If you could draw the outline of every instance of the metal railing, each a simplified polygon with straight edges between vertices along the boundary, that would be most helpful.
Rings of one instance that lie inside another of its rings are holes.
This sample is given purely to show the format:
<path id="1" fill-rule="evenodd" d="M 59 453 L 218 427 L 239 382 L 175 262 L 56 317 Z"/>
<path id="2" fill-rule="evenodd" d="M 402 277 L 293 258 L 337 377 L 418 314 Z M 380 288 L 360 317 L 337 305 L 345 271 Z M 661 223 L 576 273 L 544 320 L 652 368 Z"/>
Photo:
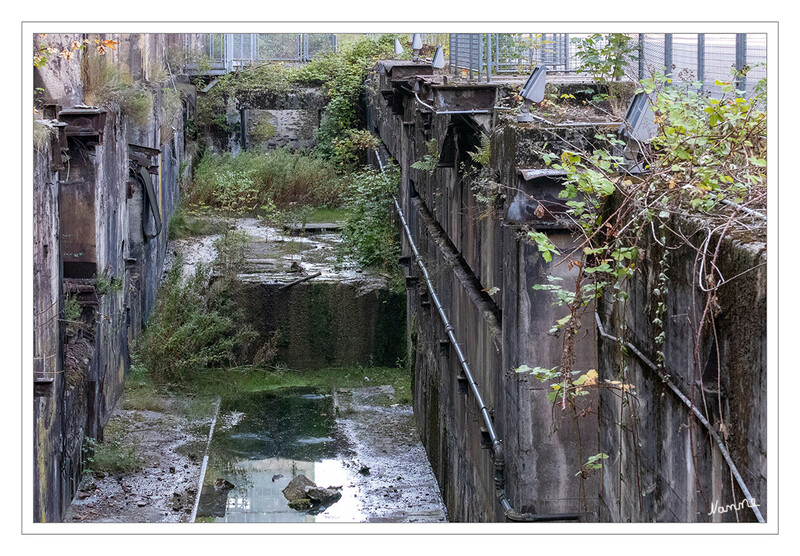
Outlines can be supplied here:
<path id="1" fill-rule="evenodd" d="M 545 64 L 550 69 L 564 71 L 574 71 L 577 64 L 574 58 L 574 47 L 570 42 L 570 34 L 509 34 L 492 33 L 488 34 L 450 34 L 449 47 L 451 72 L 480 80 L 491 81 L 492 76 L 507 74 L 527 74 L 537 65 Z"/>
<path id="2" fill-rule="evenodd" d="M 737 89 L 752 93 L 757 83 L 766 76 L 767 46 L 765 34 L 632 34 L 632 44 L 637 51 L 625 74 L 632 79 L 650 78 L 656 71 L 671 74 L 675 81 L 703 81 L 705 90 L 713 94 L 721 92 L 715 81 L 737 81 Z M 551 71 L 580 73 L 581 62 L 573 39 L 585 38 L 589 35 L 545 34 L 449 34 L 449 60 L 451 73 L 482 81 L 491 81 L 493 77 L 512 74 L 523 75 L 528 73 L 537 65 L 545 65 Z"/>
<path id="3" fill-rule="evenodd" d="M 194 34 L 186 35 L 184 47 L 185 53 L 185 68 L 188 74 L 198 74 L 217 75 L 230 72 L 238 68 L 259 63 L 278 62 L 307 62 L 322 54 L 336 49 L 336 34 L 278 34 L 254 33 L 218 34 Z"/>
<path id="4" fill-rule="evenodd" d="M 675 81 L 702 81 L 705 90 L 713 94 L 721 92 L 715 81 L 737 81 L 737 88 L 752 93 L 757 83 L 766 76 L 767 46 L 765 34 L 630 34 L 636 53 L 625 74 L 633 80 L 652 76 L 656 72 L 670 73 Z M 581 61 L 574 41 L 588 36 L 559 33 L 453 33 L 449 34 L 423 34 L 423 41 L 430 46 L 447 45 L 450 73 L 482 81 L 491 81 L 494 77 L 528 74 L 537 65 L 544 65 L 551 71 L 580 74 Z M 185 52 L 187 73 L 214 74 L 227 73 L 239 67 L 265 62 L 307 62 L 325 52 L 336 51 L 338 41 L 352 40 L 360 35 L 321 34 L 263 34 L 186 34 Z M 376 39 L 380 34 L 366 34 Z"/>

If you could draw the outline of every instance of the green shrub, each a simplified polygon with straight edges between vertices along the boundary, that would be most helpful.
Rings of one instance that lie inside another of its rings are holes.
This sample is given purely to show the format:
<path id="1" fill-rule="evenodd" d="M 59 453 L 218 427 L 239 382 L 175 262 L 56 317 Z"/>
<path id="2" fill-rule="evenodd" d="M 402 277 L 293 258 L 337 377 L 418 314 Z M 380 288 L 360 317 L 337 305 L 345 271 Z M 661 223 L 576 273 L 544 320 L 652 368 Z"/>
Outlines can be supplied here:
<path id="1" fill-rule="evenodd" d="M 118 431 L 112 424 L 106 430 L 106 438 L 104 442 L 98 443 L 94 438 L 86 437 L 82 448 L 83 469 L 85 473 L 104 474 L 127 474 L 135 472 L 142 468 L 143 460 L 139 453 L 139 446 L 133 441 L 123 441 L 124 431 Z"/>
<path id="2" fill-rule="evenodd" d="M 124 88 L 119 91 L 115 97 L 120 106 L 122 113 L 133 121 L 137 125 L 142 126 L 146 126 L 153 113 L 154 98 L 151 92 L 142 88 L 135 87 L 133 88 Z"/>
<path id="3" fill-rule="evenodd" d="M 373 267 L 391 271 L 396 265 L 396 259 L 399 253 L 398 231 L 392 222 L 392 199 L 398 188 L 400 175 L 395 167 L 384 173 L 366 169 L 349 177 L 350 183 L 347 194 L 349 212 L 342 231 L 344 246 L 348 254 L 365 267 Z"/>
<path id="4" fill-rule="evenodd" d="M 144 365 L 155 383 L 182 383 L 204 369 L 234 365 L 246 354 L 255 335 L 251 328 L 243 324 L 238 308 L 232 300 L 232 281 L 224 275 L 211 282 L 209 268 L 201 266 L 185 282 L 182 278 L 182 261 L 178 259 L 173 266 L 159 292 L 154 310 L 148 322 L 136 354 L 137 363 Z"/>
<path id="5" fill-rule="evenodd" d="M 329 99 L 324 116 L 316 135 L 317 144 L 315 150 L 324 157 L 331 159 L 338 165 L 350 169 L 354 161 L 359 155 L 358 150 L 348 151 L 342 147 L 348 144 L 341 139 L 350 139 L 350 130 L 356 129 L 359 123 L 360 101 L 364 88 L 364 80 L 378 59 L 394 57 L 393 47 L 394 35 L 382 35 L 378 40 L 366 37 L 345 45 L 335 53 L 331 53 L 306 65 L 300 70 L 296 79 L 322 83 Z M 359 147 L 357 140 L 353 145 Z"/>

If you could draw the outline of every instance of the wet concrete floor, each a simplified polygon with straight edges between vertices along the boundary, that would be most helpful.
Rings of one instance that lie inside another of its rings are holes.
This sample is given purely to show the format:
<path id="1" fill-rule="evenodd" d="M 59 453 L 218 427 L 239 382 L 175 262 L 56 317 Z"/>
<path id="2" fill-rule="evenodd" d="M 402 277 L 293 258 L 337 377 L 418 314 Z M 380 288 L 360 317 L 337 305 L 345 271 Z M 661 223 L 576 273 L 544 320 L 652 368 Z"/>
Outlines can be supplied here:
<path id="1" fill-rule="evenodd" d="M 436 482 L 415 428 L 411 407 L 394 403 L 394 389 L 390 386 L 372 387 L 319 392 L 308 389 L 297 389 L 280 392 L 249 394 L 223 401 L 218 428 L 211 443 L 208 466 L 199 502 L 196 522 L 446 522 L 446 513 Z M 329 506 L 310 511 L 292 510 L 282 492 L 291 479 L 302 473 L 319 486 L 340 488 L 342 498 Z M 234 486 L 231 490 L 216 488 L 223 480 Z"/>

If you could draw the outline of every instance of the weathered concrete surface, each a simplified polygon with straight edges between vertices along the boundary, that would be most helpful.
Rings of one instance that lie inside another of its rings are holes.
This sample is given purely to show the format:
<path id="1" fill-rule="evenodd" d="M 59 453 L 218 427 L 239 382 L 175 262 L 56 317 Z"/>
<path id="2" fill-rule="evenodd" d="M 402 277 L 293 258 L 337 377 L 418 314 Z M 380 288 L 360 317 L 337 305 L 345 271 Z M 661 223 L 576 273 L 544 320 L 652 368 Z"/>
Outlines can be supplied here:
<path id="1" fill-rule="evenodd" d="M 639 270 L 628 288 L 629 298 L 625 305 L 604 303 L 599 311 L 608 332 L 618 337 L 623 335 L 652 361 L 656 361 L 655 337 L 663 330 L 656 325 L 656 303 L 663 300 L 664 368 L 672 381 L 700 410 L 725 442 L 733 460 L 765 518 L 767 498 L 766 337 L 767 332 L 766 237 L 735 234 L 722 241 L 717 267 L 728 282 L 719 288 L 710 307 L 712 328 L 707 324 L 699 335 L 697 329 L 708 297 L 699 286 L 699 260 L 696 249 L 685 245 L 666 254 L 668 291 L 665 296 L 656 292 L 664 250 L 649 237 Z M 756 521 L 753 512 L 744 504 L 738 512 L 712 513 L 712 508 L 741 503 L 744 498 L 716 444 L 683 402 L 645 365 L 635 357 L 623 357 L 617 344 L 602 340 L 599 345 L 599 372 L 602 379 L 619 380 L 621 369 L 625 369 L 625 380 L 635 386 L 635 426 L 632 433 L 620 434 L 620 398 L 605 392 L 600 396 L 601 449 L 610 456 L 603 479 L 601 502 L 601 519 L 616 521 L 683 521 L 687 522 Z M 679 229 L 698 246 L 707 236 L 705 222 L 682 220 L 669 223 L 673 229 Z M 666 231 L 667 246 L 681 245 L 681 239 Z M 708 251 L 714 252 L 719 237 L 713 234 Z M 709 259 L 704 274 L 711 274 Z"/>
<path id="2" fill-rule="evenodd" d="M 129 349 L 153 303 L 166 243 L 168 220 L 176 205 L 178 194 L 177 173 L 184 156 L 182 117 L 170 122 L 179 128 L 163 137 L 162 84 L 153 82 L 144 83 L 155 99 L 151 118 L 138 128 L 110 98 L 99 110 L 82 107 L 84 88 L 80 69 L 87 56 L 98 56 L 91 47 L 82 53 L 75 52 L 71 61 L 53 56 L 46 66 L 35 71 L 35 81 L 46 116 L 65 124 L 63 142 L 52 138 L 49 145 L 35 153 L 34 191 L 36 200 L 35 228 L 42 232 L 34 237 L 34 268 L 39 268 L 35 296 L 38 314 L 47 306 L 56 310 L 46 324 L 42 321 L 34 328 L 35 359 L 43 356 L 58 360 L 51 369 L 35 368 L 36 376 L 63 370 L 49 388 L 37 387 L 34 414 L 35 476 L 34 521 L 59 521 L 77 486 L 84 436 L 101 439 L 103 428 L 119 395 L 129 363 Z M 161 35 L 110 35 L 101 37 L 119 42 L 117 50 L 107 49 L 107 61 L 121 73 L 152 80 L 153 67 L 164 62 L 164 54 L 171 40 L 181 41 L 180 37 Z M 129 146 L 132 142 L 157 150 L 152 162 L 155 198 L 151 200 L 164 224 L 161 233 L 146 237 L 142 229 L 152 230 L 152 223 L 143 222 L 142 187 L 129 180 Z M 81 313 L 76 323 L 63 321 L 64 296 L 76 299 Z M 80 35 L 50 35 L 46 41 L 60 49 L 87 37 Z M 62 149 L 68 156 L 69 163 L 54 164 L 53 148 Z"/>
<path id="3" fill-rule="evenodd" d="M 391 288 L 387 277 L 368 270 L 359 269 L 353 262 L 339 260 L 337 252 L 342 237 L 336 233 L 308 234 L 302 237 L 295 237 L 255 222 L 250 218 L 236 223 L 250 235 L 251 241 L 246 252 L 246 264 L 239 276 L 237 296 L 248 320 L 259 334 L 261 342 L 275 341 L 276 360 L 297 368 L 361 365 L 370 366 L 395 366 L 404 359 L 405 313 L 405 294 Z M 310 279 L 293 285 L 288 285 L 304 278 Z"/>
<path id="4" fill-rule="evenodd" d="M 434 285 L 466 357 L 505 449 L 505 491 L 515 509 L 530 513 L 580 513 L 588 520 L 596 519 L 598 476 L 587 478 L 582 495 L 580 480 L 574 476 L 583 463 L 576 448 L 578 430 L 571 414 L 563 416 L 546 397 L 549 386 L 513 371 L 522 364 L 550 367 L 560 364 L 561 341 L 546 332 L 562 314 L 547 296 L 530 288 L 535 284 L 547 283 L 547 274 L 561 275 L 568 290 L 578 270 L 544 262 L 537 249 L 520 238 L 521 227 L 505 221 L 504 216 L 520 182 L 518 169 L 545 166 L 532 150 L 534 144 L 552 143 L 558 127 L 526 124 L 485 114 L 432 114 L 411 95 L 413 78 L 406 88 L 378 67 L 368 87 L 368 116 L 370 128 L 382 138 L 386 152 L 400 164 L 403 177 L 399 199 L 425 264 L 430 268 Z M 414 371 L 414 407 L 420 430 L 452 521 L 506 521 L 496 497 L 493 463 L 488 450 L 481 448 L 480 413 L 472 396 L 459 393 L 460 366 L 451 347 L 440 345 L 446 335 L 435 309 L 427 301 L 426 288 L 418 276 L 418 285 L 409 289 L 407 318 Z M 478 173 L 468 153 L 479 150 L 483 132 L 490 137 L 492 179 L 501 184 L 499 200 L 487 203 L 477 197 L 493 196 L 480 189 Z M 577 344 L 575 368 L 584 372 L 596 366 L 591 320 L 582 327 L 591 334 Z M 590 415 L 578 420 L 583 458 L 597 452 L 596 420 Z M 441 155 L 438 168 L 430 173 L 410 167 L 427 153 L 425 142 L 435 138 Z M 563 253 L 575 247 L 569 230 L 550 228 L 551 239 Z M 567 139 L 586 146 L 597 130 L 570 126 Z M 481 106 L 469 106 L 469 95 L 458 96 L 459 108 L 485 110 L 485 99 L 479 98 Z M 505 86 L 499 85 L 496 104 L 503 100 Z M 403 254 L 411 252 L 404 240 Z"/>
<path id="5" fill-rule="evenodd" d="M 34 436 L 33 451 L 35 467 L 33 476 L 35 503 L 42 520 L 47 520 L 49 516 L 59 516 L 61 509 L 61 500 L 69 495 L 70 482 L 60 473 L 61 439 L 63 424 L 59 398 L 53 394 L 64 390 L 63 362 L 59 351 L 61 330 L 60 318 L 63 304 L 61 292 L 61 267 L 59 243 L 59 201 L 58 174 L 51 171 L 50 165 L 52 144 L 47 144 L 34 158 L 34 282 L 33 286 L 34 306 L 33 320 L 34 328 L 34 347 L 33 356 L 34 388 L 40 390 L 43 395 L 35 397 L 33 401 Z"/>
<path id="6" fill-rule="evenodd" d="M 485 115 L 485 101 L 471 106 L 465 93 L 457 106 L 468 114 L 436 114 L 416 100 L 414 92 L 436 109 L 436 77 L 392 79 L 390 68 L 377 68 L 368 87 L 370 128 L 384 140 L 383 162 L 391 155 L 404 171 L 399 200 L 419 249 L 481 391 L 505 450 L 506 491 L 514 508 L 533 513 L 581 512 L 585 520 L 620 521 L 708 521 L 712 503 L 723 506 L 743 500 L 717 448 L 684 407 L 643 364 L 620 353 L 618 346 L 599 340 L 591 318 L 584 318 L 579 332 L 574 369 L 583 372 L 596 367 L 602 380 L 624 380 L 635 387 L 628 407 L 609 388 L 586 397 L 583 416 L 576 418 L 546 400 L 549 385 L 512 370 L 522 364 L 549 368 L 561 365 L 563 343 L 548 330 L 566 311 L 553 305 L 553 294 L 531 289 L 553 275 L 569 291 L 577 271 L 566 263 L 545 263 L 537 249 L 519 238 L 526 226 L 545 232 L 563 255 L 577 247 L 558 198 L 559 176 L 543 162 L 539 153 L 607 147 L 594 134 L 615 131 L 617 126 L 601 113 L 581 110 L 578 102 L 559 103 L 558 84 L 548 86 L 548 101 L 532 109 L 542 120 L 520 124 L 507 110 Z M 693 249 L 685 248 L 669 255 L 667 310 L 664 316 L 665 366 L 680 388 L 702 406 L 722 436 L 756 500 L 763 507 L 766 490 L 766 285 L 765 248 L 755 237 L 724 241 L 718 265 L 724 277 L 738 277 L 721 288 L 713 307 L 716 338 L 708 327 L 702 334 L 696 377 L 692 377 L 696 328 L 706 298 L 696 285 L 698 270 Z M 459 366 L 451 348 L 439 349 L 445 332 L 420 280 L 408 293 L 408 325 L 415 372 L 415 409 L 423 438 L 453 521 L 504 520 L 492 486 L 493 470 L 488 452 L 480 449 L 478 409 L 469 395 L 458 394 Z M 625 307 L 599 307 L 607 329 L 614 335 L 624 328 L 629 339 L 655 361 L 654 348 L 659 250 L 651 246 L 643 256 Z M 479 151 L 481 133 L 490 136 L 491 172 L 478 173 L 467 153 Z M 582 487 L 575 475 L 589 456 L 602 452 L 610 455 L 602 471 L 590 474 Z M 410 167 L 428 153 L 425 143 L 435 138 L 440 157 L 438 167 L 431 172 Z M 498 84 L 496 105 L 508 106 L 505 84 Z M 541 199 L 557 216 L 537 215 L 534 209 Z M 682 233 L 690 235 L 698 226 L 682 222 Z M 712 520 L 736 520 L 736 514 L 716 514 Z M 752 511 L 738 511 L 739 520 L 753 520 Z M 501 185 L 493 191 L 485 187 L 486 178 Z M 690 386 L 695 378 L 702 381 L 703 388 Z"/>
<path id="7" fill-rule="evenodd" d="M 294 89 L 281 94 L 264 89 L 240 87 L 225 92 L 219 102 L 224 109 L 224 114 L 214 114 L 218 117 L 224 116 L 225 126 L 215 125 L 199 130 L 203 141 L 210 152 L 236 154 L 245 149 L 263 151 L 283 147 L 295 150 L 312 148 L 315 144 L 315 133 L 323 116 L 327 100 L 321 88 L 310 88 Z"/>
<path id="8" fill-rule="evenodd" d="M 189 521 L 196 496 L 203 456 L 202 449 L 207 438 L 210 421 L 208 417 L 187 418 L 187 407 L 191 400 L 176 397 L 158 396 L 149 401 L 149 409 L 130 403 L 127 397 L 123 395 L 106 426 L 115 428 L 115 439 L 127 450 L 131 450 L 134 456 L 141 459 L 141 469 L 133 472 L 102 476 L 89 474 L 81 482 L 76 496 L 64 515 L 64 522 L 164 523 Z"/>
<path id="9" fill-rule="evenodd" d="M 367 522 L 447 522 L 447 513 L 433 472 L 427 461 L 425 449 L 421 442 L 411 406 L 394 402 L 394 391 L 390 385 L 335 391 L 335 401 L 338 412 L 337 424 L 350 444 L 354 459 L 359 465 L 358 471 L 368 467 L 369 473 L 360 472 L 354 475 L 353 481 Z M 388 406 L 383 400 L 388 399 Z"/>

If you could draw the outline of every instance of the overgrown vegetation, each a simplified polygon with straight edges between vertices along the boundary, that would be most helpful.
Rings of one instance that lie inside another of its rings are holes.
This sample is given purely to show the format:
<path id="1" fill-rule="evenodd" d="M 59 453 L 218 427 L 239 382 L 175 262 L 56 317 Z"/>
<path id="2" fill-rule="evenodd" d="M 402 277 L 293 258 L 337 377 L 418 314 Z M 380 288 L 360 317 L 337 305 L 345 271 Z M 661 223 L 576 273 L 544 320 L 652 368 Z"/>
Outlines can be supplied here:
<path id="1" fill-rule="evenodd" d="M 169 240 L 184 239 L 190 237 L 219 234 L 225 231 L 228 227 L 228 223 L 223 218 L 217 218 L 210 214 L 208 208 L 192 208 L 184 201 L 180 202 L 169 222 Z"/>
<path id="2" fill-rule="evenodd" d="M 426 149 L 426 153 L 421 160 L 414 162 L 411 167 L 425 172 L 431 174 L 434 172 L 437 166 L 439 158 L 438 141 L 435 138 L 425 143 Z"/>
<path id="3" fill-rule="evenodd" d="M 699 267 L 709 269 L 699 278 L 695 274 L 693 286 L 706 295 L 695 330 L 691 385 L 698 381 L 707 365 L 699 353 L 704 333 L 713 333 L 718 290 L 725 282 L 715 266 L 722 242 L 732 231 L 763 232 L 764 220 L 744 219 L 744 210 L 766 207 L 766 83 L 761 83 L 752 99 L 735 92 L 733 83 L 716 82 L 724 91 L 721 99 L 700 93 L 700 82 L 677 86 L 662 74 L 641 81 L 642 90 L 651 100 L 657 132 L 652 142 L 636 145 L 632 156 L 646 171 L 634 177 L 625 174 L 622 150 L 626 146 L 617 136 L 596 136 L 596 148 L 588 152 L 566 150 L 560 153 L 540 153 L 547 164 L 566 173 L 561 197 L 566 199 L 580 239 L 575 250 L 561 254 L 543 233 L 532 231 L 528 235 L 547 261 L 560 256 L 559 262 L 578 269 L 575 287 L 565 288 L 555 279 L 533 288 L 551 292 L 566 314 L 555 323 L 550 333 L 561 336 L 563 347 L 560 365 L 552 368 L 520 366 L 516 372 L 528 373 L 551 386 L 549 399 L 561 409 L 571 411 L 575 421 L 591 412 L 584 400 L 589 388 L 606 388 L 621 399 L 618 420 L 621 435 L 632 435 L 632 446 L 637 446 L 638 434 L 634 385 L 629 382 L 626 365 L 621 366 L 616 379 L 600 381 L 594 369 L 575 369 L 575 342 L 581 330 L 581 319 L 594 302 L 625 307 L 627 284 L 639 265 L 643 245 L 652 240 L 662 247 L 660 259 L 648 261 L 649 273 L 657 278 L 653 291 L 653 347 L 658 367 L 666 375 L 669 370 L 664 367 L 664 318 L 668 288 L 669 252 L 684 246 L 697 254 Z M 698 217 L 704 240 L 699 246 L 675 229 L 675 215 Z M 583 478 L 603 464 L 606 454 L 591 455 L 578 474 Z M 708 416 L 722 431 L 726 427 L 724 415 Z M 691 389 L 691 403 L 695 404 L 695 389 Z"/>
<path id="4" fill-rule="evenodd" d="M 184 280 L 182 276 L 182 260 L 175 262 L 158 294 L 156 305 L 137 348 L 136 359 L 157 383 L 180 383 L 206 369 L 237 364 L 249 354 L 256 334 L 241 317 L 239 308 L 233 300 L 235 274 L 243 261 L 245 244 L 249 240 L 240 232 L 230 231 L 223 234 L 216 245 L 219 254 L 213 266 L 215 273 L 212 281 L 211 268 L 199 264 L 194 274 Z"/>
<path id="5" fill-rule="evenodd" d="M 633 61 L 637 61 L 640 55 L 638 43 L 628 34 L 614 33 L 605 35 L 596 33 L 582 38 L 577 37 L 572 39 L 572 43 L 576 45 L 576 56 L 580 61 L 578 71 L 592 76 L 599 89 L 599 93 L 594 95 L 593 102 L 609 101 L 613 115 L 620 118 L 624 115 L 625 105 L 623 92 L 625 85 L 620 82 Z"/>
<path id="6" fill-rule="evenodd" d="M 143 461 L 139 454 L 138 444 L 132 438 L 125 438 L 126 434 L 119 422 L 111 421 L 105 431 L 105 438 L 103 442 L 98 442 L 90 437 L 85 437 L 82 452 L 83 465 L 84 473 L 91 473 L 99 476 L 117 474 L 126 474 L 136 472 L 142 468 Z"/>
<path id="7" fill-rule="evenodd" d="M 358 129 L 361 118 L 359 101 L 363 92 L 364 80 L 377 60 L 394 56 L 393 46 L 395 35 L 382 35 L 377 40 L 363 35 L 357 40 L 346 42 L 335 52 L 329 52 L 308 63 L 297 66 L 291 66 L 281 63 L 273 63 L 245 69 L 223 76 L 209 92 L 198 99 L 198 125 L 208 127 L 215 131 L 227 133 L 233 130 L 225 115 L 229 99 L 234 96 L 243 103 L 253 95 L 270 95 L 276 99 L 288 91 L 310 86 L 322 86 L 327 101 L 321 124 L 316 133 L 316 144 L 314 154 L 332 162 L 341 173 L 352 170 L 365 161 L 365 152 L 375 147 L 374 139 L 368 132 Z"/>
<path id="8" fill-rule="evenodd" d="M 143 126 L 147 124 L 153 113 L 155 98 L 154 93 L 145 84 L 132 81 L 129 75 L 119 71 L 118 67 L 103 56 L 85 56 L 82 65 L 82 72 L 84 91 L 84 102 L 90 105 L 105 106 L 112 102 L 118 104 L 122 113 L 126 116 L 136 125 Z"/>
<path id="9" fill-rule="evenodd" d="M 231 369 L 220 369 L 212 370 L 196 376 L 188 386 L 200 396 L 211 395 L 227 395 L 248 392 L 270 391 L 286 388 L 311 387 L 323 392 L 329 392 L 336 388 L 354 388 L 377 384 L 382 385 L 391 384 L 395 390 L 394 403 L 408 404 L 412 401 L 411 384 L 411 374 L 406 368 L 390 367 L 367 367 L 359 366 L 295 370 L 286 367 L 254 366 Z"/>
<path id="10" fill-rule="evenodd" d="M 186 193 L 186 200 L 192 206 L 207 206 L 234 212 L 257 213 L 265 206 L 274 205 L 283 209 L 291 203 L 309 205 L 315 207 L 327 206 L 332 207 L 339 206 L 342 199 L 342 182 L 331 163 L 318 157 L 308 156 L 285 149 L 279 149 L 263 153 L 245 151 L 235 156 L 228 154 L 206 154 L 197 166 L 193 180 Z"/>
<path id="11" fill-rule="evenodd" d="M 34 147 L 37 151 L 41 151 L 53 138 L 54 132 L 53 128 L 49 125 L 38 120 L 34 120 L 33 125 L 33 135 Z"/>
<path id="12" fill-rule="evenodd" d="M 350 182 L 346 195 L 347 203 L 350 210 L 342 232 L 350 256 L 366 267 L 376 267 L 386 271 L 396 268 L 396 261 L 399 251 L 398 230 L 391 220 L 392 200 L 399 185 L 400 175 L 398 169 L 392 166 L 384 173 L 371 169 L 366 169 L 350 176 Z"/>

